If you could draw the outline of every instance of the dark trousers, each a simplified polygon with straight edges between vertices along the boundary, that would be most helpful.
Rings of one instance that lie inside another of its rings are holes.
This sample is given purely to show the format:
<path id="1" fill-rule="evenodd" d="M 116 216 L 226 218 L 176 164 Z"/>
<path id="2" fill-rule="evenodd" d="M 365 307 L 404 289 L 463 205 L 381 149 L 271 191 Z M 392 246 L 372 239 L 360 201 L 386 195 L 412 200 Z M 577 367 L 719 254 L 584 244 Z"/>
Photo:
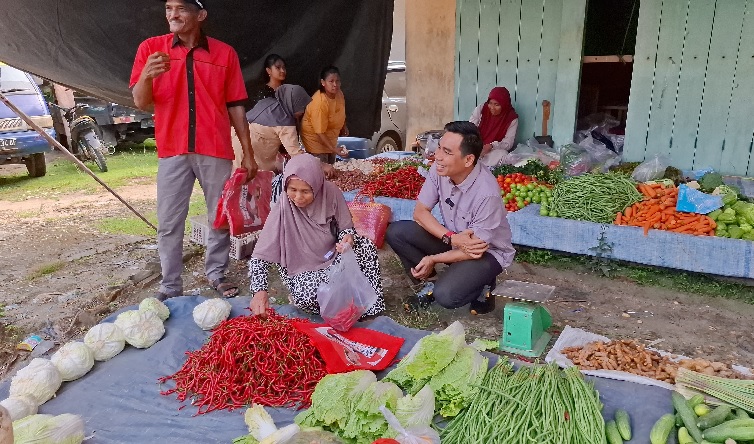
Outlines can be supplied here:
<path id="1" fill-rule="evenodd" d="M 448 268 L 441 273 L 435 283 L 433 294 L 434 299 L 442 306 L 446 308 L 457 308 L 465 305 L 479 298 L 485 285 L 494 286 L 496 278 L 502 271 L 502 267 L 494 256 L 487 252 L 480 258 L 448 264 Z M 448 251 L 452 248 L 430 234 L 414 221 L 397 221 L 388 226 L 386 237 L 387 242 L 399 257 L 408 275 L 415 282 L 419 282 L 411 274 L 411 268 L 416 266 L 425 256 L 439 254 Z"/>

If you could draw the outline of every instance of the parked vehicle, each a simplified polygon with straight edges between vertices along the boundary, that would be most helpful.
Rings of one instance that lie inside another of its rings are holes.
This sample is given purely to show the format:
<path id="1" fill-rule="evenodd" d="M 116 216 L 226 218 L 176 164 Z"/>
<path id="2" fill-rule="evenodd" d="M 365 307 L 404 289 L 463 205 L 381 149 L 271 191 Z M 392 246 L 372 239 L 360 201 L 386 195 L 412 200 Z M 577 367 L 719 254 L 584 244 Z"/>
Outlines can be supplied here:
<path id="1" fill-rule="evenodd" d="M 407 123 L 406 96 L 406 67 L 405 62 L 395 62 L 389 62 L 382 99 L 381 124 L 379 129 L 371 138 L 351 137 L 340 137 L 337 145 L 345 145 L 349 151 L 349 157 L 363 159 L 379 153 L 392 151 L 403 150 L 406 142 L 405 138 Z"/>
<path id="2" fill-rule="evenodd" d="M 140 143 L 146 139 L 154 136 L 154 123 L 153 114 L 147 113 L 137 109 L 109 102 L 80 93 L 75 91 L 74 96 L 77 105 L 82 105 L 80 114 L 89 116 L 95 120 L 97 125 L 101 128 L 102 136 L 111 154 L 118 142 L 125 141 Z"/>
<path id="3" fill-rule="evenodd" d="M 65 119 L 68 123 L 71 135 L 69 143 L 71 152 L 78 158 L 83 161 L 89 160 L 94 162 L 102 172 L 107 172 L 107 167 L 105 154 L 109 150 L 103 139 L 101 129 L 93 118 L 80 112 L 85 106 L 82 104 L 78 104 L 71 108 L 65 108 L 50 102 L 50 105 L 61 110 Z"/>
<path id="4" fill-rule="evenodd" d="M 40 177 L 46 175 L 45 153 L 53 150 L 46 139 L 27 125 L 23 120 L 4 104 L 0 102 L 0 164 L 25 164 L 31 177 Z M 0 62 L 0 90 L 13 104 L 30 117 L 38 125 L 54 138 L 53 121 L 43 95 L 36 83 L 30 75 Z"/>

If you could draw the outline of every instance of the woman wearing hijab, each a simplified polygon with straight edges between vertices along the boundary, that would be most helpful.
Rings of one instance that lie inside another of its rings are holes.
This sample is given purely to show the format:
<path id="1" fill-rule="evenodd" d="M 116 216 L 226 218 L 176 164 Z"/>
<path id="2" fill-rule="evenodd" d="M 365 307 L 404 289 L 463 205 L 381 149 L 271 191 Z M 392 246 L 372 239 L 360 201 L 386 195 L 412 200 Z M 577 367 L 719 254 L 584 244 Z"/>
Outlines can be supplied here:
<path id="1" fill-rule="evenodd" d="M 479 128 L 484 146 L 480 160 L 485 166 L 494 167 L 501 163 L 514 145 L 518 124 L 518 116 L 512 106 L 509 91 L 504 87 L 495 87 L 490 92 L 487 101 L 475 108 L 469 120 Z"/>
<path id="2" fill-rule="evenodd" d="M 255 158 L 260 170 L 279 172 L 282 170 L 282 165 L 278 160 L 278 155 L 280 144 L 284 147 L 290 157 L 303 152 L 298 140 L 297 123 L 305 111 L 311 99 L 304 89 L 299 85 L 282 84 L 277 87 L 273 97 L 264 98 L 258 101 L 254 107 L 246 113 L 247 120 L 249 121 L 252 145 L 254 149 Z"/>
<path id="3" fill-rule="evenodd" d="M 264 315 L 269 307 L 268 296 L 268 276 L 270 265 L 276 265 L 282 280 L 291 293 L 290 302 L 308 313 L 319 314 L 319 307 L 316 296 L 318 286 L 327 280 L 327 269 L 340 261 L 341 255 L 333 256 L 334 251 L 342 252 L 347 245 L 352 247 L 361 269 L 378 295 L 378 301 L 364 313 L 369 316 L 381 313 L 385 308 L 376 247 L 370 240 L 356 235 L 350 213 L 341 191 L 333 183 L 326 181 L 318 158 L 306 153 L 292 157 L 285 167 L 283 174 L 285 191 L 271 212 L 260 235 L 249 263 L 250 290 L 253 295 L 250 306 L 254 315 Z"/>

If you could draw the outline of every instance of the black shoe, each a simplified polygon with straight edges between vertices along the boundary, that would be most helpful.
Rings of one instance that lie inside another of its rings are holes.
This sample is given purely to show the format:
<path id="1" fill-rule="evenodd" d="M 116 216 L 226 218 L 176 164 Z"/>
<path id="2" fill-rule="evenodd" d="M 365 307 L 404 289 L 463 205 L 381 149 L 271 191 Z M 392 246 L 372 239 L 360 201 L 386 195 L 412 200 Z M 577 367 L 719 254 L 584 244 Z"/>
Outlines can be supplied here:
<path id="1" fill-rule="evenodd" d="M 432 293 L 434 287 L 434 283 L 428 282 L 415 294 L 410 296 L 404 300 L 403 305 L 405 311 L 410 312 L 427 309 L 434 300 Z"/>
<path id="2" fill-rule="evenodd" d="M 492 312 L 495 308 L 495 301 L 496 297 L 492 292 L 493 287 L 485 286 L 483 290 L 483 300 L 475 300 L 470 303 L 470 313 L 473 315 L 479 315 L 486 314 Z"/>

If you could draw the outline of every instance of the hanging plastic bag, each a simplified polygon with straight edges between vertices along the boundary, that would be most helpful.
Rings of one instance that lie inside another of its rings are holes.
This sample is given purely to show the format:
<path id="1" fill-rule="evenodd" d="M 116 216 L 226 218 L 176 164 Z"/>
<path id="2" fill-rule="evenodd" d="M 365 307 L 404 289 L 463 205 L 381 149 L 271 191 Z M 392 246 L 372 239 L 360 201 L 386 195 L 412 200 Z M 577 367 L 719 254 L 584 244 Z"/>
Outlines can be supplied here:
<path id="1" fill-rule="evenodd" d="M 633 179 L 639 182 L 645 182 L 662 178 L 664 175 L 666 170 L 670 164 L 669 159 L 663 155 L 657 154 L 652 158 L 645 161 L 635 168 L 632 174 Z"/>
<path id="2" fill-rule="evenodd" d="M 678 198 L 676 207 L 676 211 L 683 212 L 689 212 L 702 214 L 706 214 L 723 207 L 722 195 L 710 195 L 681 184 L 678 190 Z"/>
<path id="3" fill-rule="evenodd" d="M 236 236 L 261 230 L 270 211 L 270 205 L 272 194 L 272 181 L 274 174 L 270 171 L 258 171 L 252 182 L 246 183 L 246 170 L 238 167 L 227 181 L 217 207 L 215 220 L 213 224 L 213 229 L 229 229 L 231 235 Z"/>
<path id="4" fill-rule="evenodd" d="M 355 323 L 378 299 L 378 295 L 360 268 L 352 248 L 347 247 L 341 255 L 340 263 L 328 268 L 328 280 L 320 284 L 317 290 L 317 298 L 320 308 L 320 314 L 326 323 L 339 331 L 348 331 Z"/>
<path id="5" fill-rule="evenodd" d="M 589 136 L 577 144 L 586 150 L 592 158 L 592 166 L 591 170 L 598 169 L 602 172 L 607 172 L 610 166 L 617 165 L 620 161 L 620 157 L 616 153 L 612 151 L 601 141 L 596 139 L 591 136 Z"/>
<path id="6" fill-rule="evenodd" d="M 369 197 L 361 195 L 357 195 L 353 201 L 347 204 L 352 216 L 354 227 L 358 234 L 371 240 L 379 249 L 383 246 L 387 228 L 389 222 L 391 217 L 391 209 L 389 206 L 375 202 L 373 197 Z"/>
<path id="7" fill-rule="evenodd" d="M 428 426 L 417 426 L 405 428 L 401 425 L 396 416 L 383 405 L 379 409 L 384 416 L 390 428 L 394 429 L 398 434 L 395 439 L 401 444 L 441 444 L 440 437 L 437 431 Z"/>

